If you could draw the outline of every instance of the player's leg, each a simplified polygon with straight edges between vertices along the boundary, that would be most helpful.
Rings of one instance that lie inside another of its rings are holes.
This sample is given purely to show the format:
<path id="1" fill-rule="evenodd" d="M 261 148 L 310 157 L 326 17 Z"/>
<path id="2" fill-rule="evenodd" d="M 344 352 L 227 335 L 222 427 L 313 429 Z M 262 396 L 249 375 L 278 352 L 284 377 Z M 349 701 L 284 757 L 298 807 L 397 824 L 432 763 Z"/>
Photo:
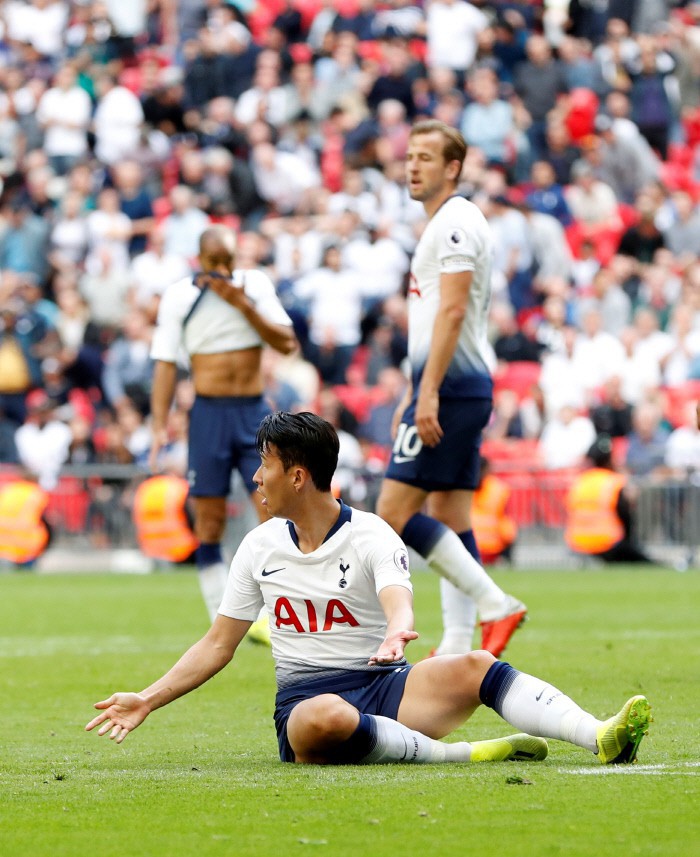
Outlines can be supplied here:
<path id="1" fill-rule="evenodd" d="M 640 742 L 651 721 L 649 704 L 643 696 L 632 697 L 618 714 L 606 721 L 600 721 L 555 687 L 546 681 L 519 671 L 502 661 L 496 661 L 488 652 L 474 652 L 467 655 L 427 659 L 414 666 L 409 675 L 397 716 L 401 722 L 434 737 L 441 737 L 469 716 L 480 703 L 492 708 L 506 721 L 528 735 L 563 740 L 597 753 L 602 763 L 633 761 Z"/>
<path id="2" fill-rule="evenodd" d="M 449 581 L 441 576 L 440 589 L 443 630 L 442 639 L 435 654 L 463 654 L 472 650 L 472 644 L 477 618 L 477 605 L 472 597 L 455 586 Z M 427 511 L 429 515 L 444 524 L 456 533 L 467 550 L 477 563 L 481 564 L 481 560 L 471 526 L 470 515 L 473 491 L 434 491 L 428 498 Z"/>
<path id="3" fill-rule="evenodd" d="M 215 620 L 224 592 L 229 568 L 224 561 L 221 546 L 226 520 L 226 497 L 193 497 L 195 524 L 195 533 L 200 543 L 195 553 L 200 589 L 211 621 Z"/>
<path id="4" fill-rule="evenodd" d="M 522 621 L 526 612 L 524 605 L 501 590 L 470 554 L 458 535 L 444 524 L 420 511 L 427 493 L 420 488 L 385 477 L 377 504 L 377 513 L 394 528 L 406 544 L 422 556 L 430 567 L 463 593 L 475 601 L 483 625 L 494 632 L 492 640 L 482 637 L 482 646 L 497 656 L 502 652 L 511 635 Z"/>
<path id="5" fill-rule="evenodd" d="M 302 701 L 294 707 L 287 724 L 287 739 L 297 763 L 316 764 L 360 764 L 466 762 L 471 759 L 471 745 L 464 743 L 449 744 L 436 740 L 389 717 L 363 713 L 339 695 L 325 694 Z"/>

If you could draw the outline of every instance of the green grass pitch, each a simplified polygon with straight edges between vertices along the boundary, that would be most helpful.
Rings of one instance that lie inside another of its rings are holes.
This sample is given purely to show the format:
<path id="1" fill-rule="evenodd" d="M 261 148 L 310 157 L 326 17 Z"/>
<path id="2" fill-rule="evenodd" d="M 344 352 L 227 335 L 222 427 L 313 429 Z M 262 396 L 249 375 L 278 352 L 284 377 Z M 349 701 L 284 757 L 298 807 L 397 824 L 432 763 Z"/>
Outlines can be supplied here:
<path id="1" fill-rule="evenodd" d="M 277 759 L 272 714 L 274 683 L 269 651 L 244 642 L 233 664 L 203 688 L 157 712 L 121 746 L 82 730 L 93 714 L 92 703 L 115 690 L 139 690 L 163 672 L 205 629 L 205 613 L 192 571 L 144 576 L 3 574 L 0 578 L 0 852 L 5 857 L 100 857 L 107 854 L 286 857 L 306 854 L 438 857 L 449 854 L 509 857 L 557 855 L 690 855 L 700 839 L 700 623 L 700 573 L 622 569 L 567 572 L 495 572 L 496 581 L 528 602 L 531 617 L 509 646 L 508 660 L 521 669 L 547 678 L 600 718 L 613 714 L 629 696 L 642 692 L 652 701 L 655 720 L 633 767 L 605 768 L 586 751 L 553 740 L 545 763 L 325 768 L 282 765 Z M 437 578 L 422 571 L 414 575 L 418 640 L 408 650 L 415 661 L 437 643 L 440 625 Z M 482 709 L 454 737 L 478 739 L 514 731 L 491 711 Z"/>

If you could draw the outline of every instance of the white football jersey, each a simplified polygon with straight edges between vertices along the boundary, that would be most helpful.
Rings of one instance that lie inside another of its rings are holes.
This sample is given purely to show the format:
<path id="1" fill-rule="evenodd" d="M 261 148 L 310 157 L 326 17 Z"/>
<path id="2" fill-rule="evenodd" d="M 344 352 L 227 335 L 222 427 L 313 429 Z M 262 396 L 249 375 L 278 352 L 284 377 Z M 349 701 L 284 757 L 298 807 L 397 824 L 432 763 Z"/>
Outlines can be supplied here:
<path id="1" fill-rule="evenodd" d="M 264 603 L 269 617 L 278 688 L 350 670 L 368 670 L 368 658 L 376 653 L 385 636 L 386 619 L 377 594 L 388 585 L 399 585 L 411 590 L 407 549 L 392 528 L 376 515 L 341 504 L 341 516 L 322 545 L 308 555 L 300 552 L 292 523 L 276 518 L 261 524 L 246 535 L 233 560 L 219 613 L 237 619 L 255 621 Z"/>
<path id="2" fill-rule="evenodd" d="M 440 395 L 459 397 L 491 397 L 492 389 L 489 367 L 489 350 L 487 330 L 493 245 L 489 225 L 478 207 L 462 197 L 455 196 L 449 198 L 428 222 L 415 250 L 412 260 L 408 300 L 409 322 L 408 352 L 415 389 L 418 385 L 429 354 L 440 300 L 440 274 L 473 271 L 466 312 L 454 354 L 440 389 Z"/>
<path id="3" fill-rule="evenodd" d="M 156 329 L 153 336 L 150 354 L 152 359 L 175 362 L 183 346 L 188 355 L 217 353 L 240 350 L 263 345 L 261 337 L 239 310 L 229 304 L 211 290 L 206 290 L 187 324 L 182 326 L 187 315 L 202 290 L 194 285 L 192 278 L 188 277 L 168 286 L 160 301 Z M 260 314 L 273 323 L 291 326 L 292 322 L 279 300 L 272 282 L 265 273 L 255 270 L 235 270 L 233 276 L 233 284 L 244 287 L 245 293 Z"/>

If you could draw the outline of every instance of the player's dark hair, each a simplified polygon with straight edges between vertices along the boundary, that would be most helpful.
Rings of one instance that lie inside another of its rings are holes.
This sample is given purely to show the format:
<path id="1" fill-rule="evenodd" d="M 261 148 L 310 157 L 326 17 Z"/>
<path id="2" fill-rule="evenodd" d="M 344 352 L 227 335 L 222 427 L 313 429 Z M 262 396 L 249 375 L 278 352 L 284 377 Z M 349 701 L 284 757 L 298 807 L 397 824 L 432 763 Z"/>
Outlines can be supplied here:
<path id="1" fill-rule="evenodd" d="M 443 156 L 446 163 L 455 160 L 460 163 L 460 171 L 466 157 L 468 146 L 459 130 L 439 120 L 430 119 L 417 122 L 411 128 L 409 137 L 437 132 L 442 134 L 444 142 L 443 149 Z"/>
<path id="2" fill-rule="evenodd" d="M 256 447 L 259 454 L 265 454 L 272 445 L 286 470 L 295 465 L 300 465 L 308 470 L 317 489 L 321 491 L 330 491 L 332 478 L 338 462 L 339 444 L 338 436 L 333 426 L 318 415 L 308 412 L 295 413 L 276 412 L 266 416 L 261 423 L 256 435 Z"/>

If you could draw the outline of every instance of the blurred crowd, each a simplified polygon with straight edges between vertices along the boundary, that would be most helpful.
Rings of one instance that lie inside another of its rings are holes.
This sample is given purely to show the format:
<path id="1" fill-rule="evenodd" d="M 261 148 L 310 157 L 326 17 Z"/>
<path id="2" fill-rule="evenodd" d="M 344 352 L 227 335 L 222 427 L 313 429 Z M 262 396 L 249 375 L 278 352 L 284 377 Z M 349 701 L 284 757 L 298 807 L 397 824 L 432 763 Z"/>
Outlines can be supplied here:
<path id="1" fill-rule="evenodd" d="M 390 443 L 391 416 L 405 385 L 407 275 L 409 260 L 424 223 L 423 207 L 408 197 L 402 171 L 410 124 L 432 116 L 461 129 L 470 146 L 459 189 L 489 218 L 495 240 L 491 325 L 496 394 L 487 440 L 527 440 L 546 468 L 575 467 L 600 431 L 624 440 L 623 458 L 631 473 L 644 475 L 700 469 L 700 437 L 687 402 L 698 397 L 700 352 L 700 3 L 677 0 L 386 0 L 6 0 L 0 14 L 0 462 L 21 463 L 51 489 L 64 463 L 146 463 L 149 446 L 150 341 L 164 287 L 195 269 L 199 234 L 212 222 L 228 224 L 238 235 L 238 266 L 262 268 L 271 276 L 294 323 L 303 351 L 294 357 L 264 354 L 268 396 L 279 409 L 313 409 L 341 430 L 341 486 L 357 502 L 363 490 L 355 475 L 359 469 L 382 470 Z M 181 473 L 186 470 L 187 416 L 193 394 L 183 364 L 162 467 Z M 511 383 L 523 363 L 535 369 Z"/>

